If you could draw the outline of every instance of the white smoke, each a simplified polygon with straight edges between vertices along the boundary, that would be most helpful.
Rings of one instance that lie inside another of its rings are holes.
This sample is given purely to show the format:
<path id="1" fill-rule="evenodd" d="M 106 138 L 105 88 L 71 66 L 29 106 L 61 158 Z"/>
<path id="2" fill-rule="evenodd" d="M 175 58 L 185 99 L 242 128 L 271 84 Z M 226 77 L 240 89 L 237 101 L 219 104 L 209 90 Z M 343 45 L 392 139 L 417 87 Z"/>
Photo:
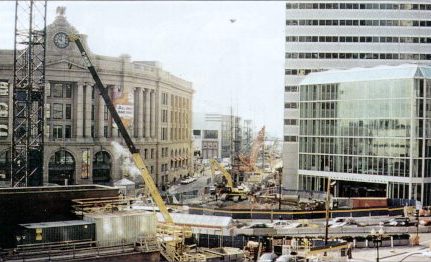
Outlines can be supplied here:
<path id="1" fill-rule="evenodd" d="M 113 151 L 114 158 L 117 160 L 120 159 L 121 163 L 121 168 L 123 172 L 123 174 L 127 174 L 135 178 L 136 177 L 140 177 L 140 172 L 138 168 L 135 165 L 132 160 L 132 156 L 130 152 L 125 148 L 118 143 L 119 142 L 112 141 L 111 144 Z"/>

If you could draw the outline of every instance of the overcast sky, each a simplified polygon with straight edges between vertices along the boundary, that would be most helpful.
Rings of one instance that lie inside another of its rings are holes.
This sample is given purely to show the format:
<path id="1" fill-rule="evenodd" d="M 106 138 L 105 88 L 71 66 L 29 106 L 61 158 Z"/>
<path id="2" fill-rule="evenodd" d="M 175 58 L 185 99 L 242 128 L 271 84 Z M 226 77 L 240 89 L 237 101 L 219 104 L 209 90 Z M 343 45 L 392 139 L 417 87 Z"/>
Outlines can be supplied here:
<path id="1" fill-rule="evenodd" d="M 195 91 L 193 112 L 224 113 L 229 114 L 232 105 L 234 113 L 244 118 L 254 119 L 257 127 L 266 125 L 268 133 L 282 137 L 284 83 L 284 21 L 285 17 L 283 1 L 266 2 L 196 1 L 172 2 L 165 1 L 135 2 L 88 2 L 48 1 L 47 24 L 51 23 L 55 17 L 56 6 L 66 6 L 66 18 L 79 32 L 87 34 L 89 46 L 93 52 L 101 55 L 118 56 L 122 54 L 129 54 L 133 60 L 142 60 L 159 61 L 166 70 L 193 83 Z M 12 49 L 14 30 L 14 1 L 0 2 L 0 49 Z"/>

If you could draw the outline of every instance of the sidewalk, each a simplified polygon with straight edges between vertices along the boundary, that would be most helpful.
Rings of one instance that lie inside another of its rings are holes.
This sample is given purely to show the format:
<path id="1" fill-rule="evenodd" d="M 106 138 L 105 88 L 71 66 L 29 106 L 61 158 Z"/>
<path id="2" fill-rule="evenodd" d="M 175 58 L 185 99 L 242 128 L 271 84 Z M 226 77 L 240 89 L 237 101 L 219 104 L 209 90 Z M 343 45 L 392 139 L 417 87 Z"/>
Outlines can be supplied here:
<path id="1" fill-rule="evenodd" d="M 407 261 L 431 261 L 431 257 L 423 255 L 422 253 L 430 250 L 431 234 L 420 234 L 421 241 L 419 246 L 408 246 L 389 248 L 391 247 L 385 247 L 379 248 L 379 253 L 380 261 L 390 262 Z M 353 259 L 348 260 L 354 262 L 364 261 L 375 262 L 377 255 L 377 250 L 374 248 L 364 248 L 353 250 Z"/>

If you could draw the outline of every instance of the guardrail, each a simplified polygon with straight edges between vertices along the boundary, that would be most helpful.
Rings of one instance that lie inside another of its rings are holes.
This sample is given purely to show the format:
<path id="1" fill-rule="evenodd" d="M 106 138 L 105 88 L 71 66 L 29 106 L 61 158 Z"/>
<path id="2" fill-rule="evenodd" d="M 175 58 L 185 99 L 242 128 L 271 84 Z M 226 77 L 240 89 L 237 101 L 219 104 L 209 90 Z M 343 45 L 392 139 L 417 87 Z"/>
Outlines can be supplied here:
<path id="1" fill-rule="evenodd" d="M 318 228 L 278 228 L 280 229 L 268 228 L 244 229 L 236 229 L 235 232 L 236 235 L 258 236 L 325 236 L 325 227 L 320 227 Z M 381 226 L 366 226 L 364 227 L 350 227 L 328 228 L 330 237 L 353 236 L 369 236 L 372 229 L 379 229 Z M 431 227 L 427 226 L 421 226 L 417 229 L 414 225 L 409 227 L 384 227 L 385 234 L 401 234 L 406 233 L 406 234 L 419 232 L 420 233 L 431 233 Z"/>
<path id="2" fill-rule="evenodd" d="M 195 214 L 219 216 L 229 216 L 235 219 L 281 219 L 286 220 L 309 219 L 325 218 L 325 210 L 303 211 L 282 210 L 242 209 L 206 208 L 189 206 L 189 214 Z M 403 215 L 404 207 L 393 208 L 383 207 L 381 208 L 346 209 L 334 210 L 329 211 L 331 217 L 342 217 L 385 216 L 390 216 Z M 176 206 L 170 206 L 174 208 Z"/>

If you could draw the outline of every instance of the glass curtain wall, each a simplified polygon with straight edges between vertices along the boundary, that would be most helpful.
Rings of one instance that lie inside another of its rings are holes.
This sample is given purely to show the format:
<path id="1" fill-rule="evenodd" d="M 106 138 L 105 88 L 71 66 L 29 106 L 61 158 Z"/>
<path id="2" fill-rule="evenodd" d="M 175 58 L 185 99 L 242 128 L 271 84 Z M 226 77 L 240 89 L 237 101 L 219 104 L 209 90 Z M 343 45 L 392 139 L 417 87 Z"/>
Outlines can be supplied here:
<path id="1" fill-rule="evenodd" d="M 405 177 L 430 177 L 430 165 L 431 141 L 427 138 L 431 137 L 431 81 L 422 79 L 393 79 L 389 80 L 309 85 L 300 86 L 300 129 L 299 144 L 300 148 L 299 169 L 333 172 L 350 173 L 361 175 L 375 175 Z M 398 185 L 390 188 L 389 192 L 397 192 L 396 197 L 404 198 L 406 195 L 404 185 L 401 191 Z M 419 200 L 422 185 L 417 185 L 414 193 Z"/>

